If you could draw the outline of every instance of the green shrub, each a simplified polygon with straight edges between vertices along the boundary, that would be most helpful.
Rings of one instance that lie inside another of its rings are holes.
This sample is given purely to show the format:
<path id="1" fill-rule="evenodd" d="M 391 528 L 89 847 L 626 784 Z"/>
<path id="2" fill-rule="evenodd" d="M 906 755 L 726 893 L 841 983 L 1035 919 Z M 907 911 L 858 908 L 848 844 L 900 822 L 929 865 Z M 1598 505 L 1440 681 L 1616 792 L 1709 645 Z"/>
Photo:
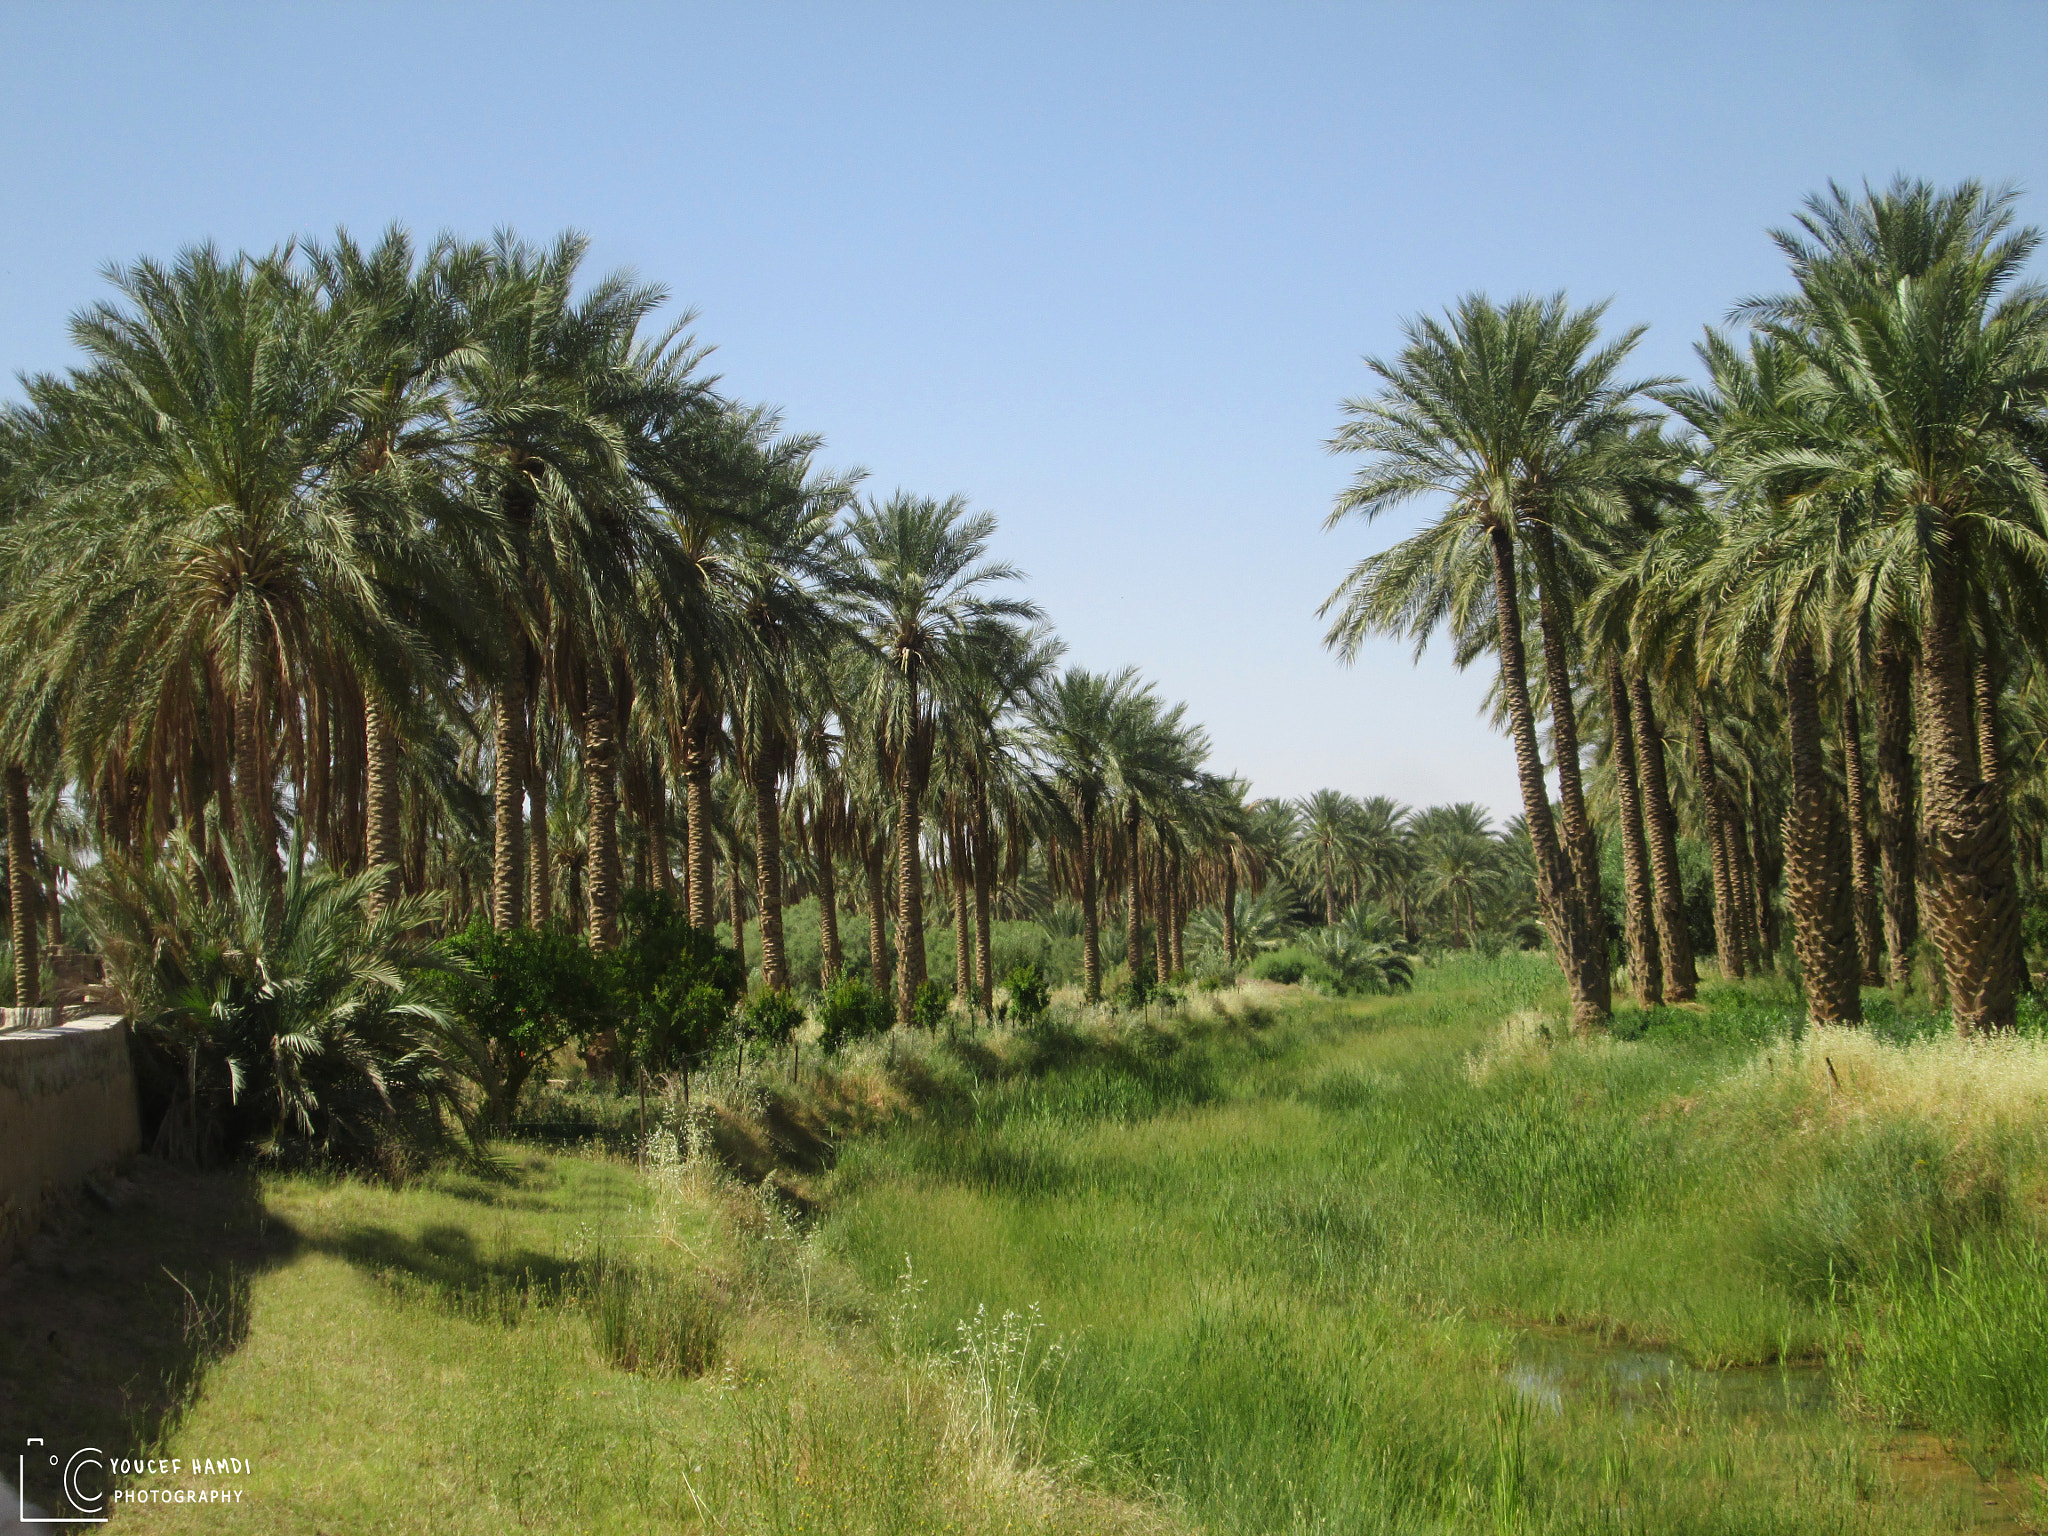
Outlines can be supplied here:
<path id="1" fill-rule="evenodd" d="M 1281 984 L 1290 985 L 1299 983 L 1315 963 L 1315 958 L 1297 947 L 1288 946 L 1258 956 L 1250 965 L 1249 974 L 1255 978 Z"/>
<path id="2" fill-rule="evenodd" d="M 671 894 L 655 891 L 632 891 L 623 899 L 620 915 L 621 945 L 611 958 L 618 996 L 620 1040 L 637 1063 L 651 1072 L 669 1072 L 701 1058 L 717 1046 L 730 1024 L 733 1006 L 745 988 L 745 968 L 737 952 L 689 924 L 686 912 Z"/>
<path id="3" fill-rule="evenodd" d="M 828 1051 L 836 1050 L 853 1041 L 886 1032 L 891 1027 L 893 1016 L 889 1000 L 856 973 L 846 971 L 821 994 L 816 1013 L 823 1032 L 822 1045 Z"/>
<path id="4" fill-rule="evenodd" d="M 1050 1004 L 1050 986 L 1042 970 L 1036 963 L 1028 962 L 1011 968 L 1004 983 L 1009 997 L 1009 1014 L 1026 1027 L 1034 1026 L 1045 1016 Z"/>
<path id="5" fill-rule="evenodd" d="M 929 978 L 920 984 L 913 998 L 911 1023 L 916 1027 L 929 1030 L 935 1029 L 945 1020 L 954 994 L 936 979 Z"/>
<path id="6" fill-rule="evenodd" d="M 467 965 L 450 984 L 456 1010 L 486 1047 L 497 1080 L 489 1086 L 492 1112 L 500 1125 L 511 1121 L 525 1082 L 553 1053 L 570 1040 L 590 1037 L 618 1024 L 618 997 L 614 973 L 603 957 L 593 953 L 582 933 L 523 928 L 500 932 L 479 915 L 468 928 L 448 941 L 448 951 Z"/>
<path id="7" fill-rule="evenodd" d="M 804 1010 L 789 992 L 764 990 L 750 997 L 740 1012 L 741 1027 L 749 1039 L 770 1046 L 786 1045 L 805 1020 Z"/>

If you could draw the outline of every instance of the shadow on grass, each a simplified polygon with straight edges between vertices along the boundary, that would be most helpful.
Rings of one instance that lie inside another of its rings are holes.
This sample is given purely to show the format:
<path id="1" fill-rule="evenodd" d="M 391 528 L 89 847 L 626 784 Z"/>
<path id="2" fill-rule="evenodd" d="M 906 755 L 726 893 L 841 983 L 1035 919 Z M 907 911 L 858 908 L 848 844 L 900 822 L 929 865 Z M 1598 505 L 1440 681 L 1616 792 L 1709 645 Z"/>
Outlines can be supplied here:
<path id="1" fill-rule="evenodd" d="M 502 1246 L 486 1249 L 468 1229 L 451 1224 L 431 1225 L 412 1236 L 381 1226 L 354 1223 L 335 1237 L 310 1240 L 311 1250 L 340 1258 L 384 1284 L 402 1299 L 427 1302 L 475 1320 L 514 1324 L 536 1309 L 559 1304 L 563 1297 L 589 1289 L 603 1265 L 602 1255 L 576 1260 L 536 1249 Z"/>
<path id="2" fill-rule="evenodd" d="M 107 1189 L 112 1202 L 86 1201 L 59 1213 L 0 1281 L 0 1460 L 12 1461 L 31 1436 L 65 1452 L 95 1446 L 108 1458 L 145 1456 L 168 1443 L 212 1366 L 241 1346 L 249 1329 L 250 1279 L 288 1259 L 302 1247 L 297 1231 L 264 1210 L 257 1178 L 246 1170 L 191 1171 L 145 1158 Z M 27 1496 L 56 1513 L 66 1509 L 54 1484 L 29 1463 Z"/>

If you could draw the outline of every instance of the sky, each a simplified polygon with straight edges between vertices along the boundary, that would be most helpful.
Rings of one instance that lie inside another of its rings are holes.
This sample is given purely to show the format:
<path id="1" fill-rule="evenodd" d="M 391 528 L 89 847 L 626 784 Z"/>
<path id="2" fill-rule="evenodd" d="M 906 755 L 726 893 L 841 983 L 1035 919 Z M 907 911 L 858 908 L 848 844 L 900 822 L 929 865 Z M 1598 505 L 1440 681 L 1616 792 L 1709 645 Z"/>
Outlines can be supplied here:
<path id="1" fill-rule="evenodd" d="M 823 435 L 826 463 L 866 469 L 871 493 L 962 494 L 1000 519 L 996 553 L 1019 565 L 1080 666 L 1139 668 L 1210 733 L 1213 769 L 1244 775 L 1257 795 L 1299 796 L 1325 786 L 1420 804 L 1472 799 L 1505 816 L 1519 809 L 1510 750 L 1478 716 L 1487 676 L 1386 640 L 1346 667 L 1324 649 L 1317 608 L 1355 561 L 1404 537 L 1427 508 L 1324 531 L 1324 517 L 1354 467 L 1325 449 L 1346 399 L 1369 388 L 1363 357 L 1396 351 L 1403 318 L 1439 311 L 1466 293 L 1566 292 L 1648 332 L 1636 355 L 1642 374 L 1688 373 L 1699 329 L 1783 276 L 1767 232 L 1831 179 L 2016 182 L 2024 217 L 2048 224 L 2048 7 L 2028 4 L 1233 5 L 755 4 L 6 6 L 0 14 L 0 377 L 70 364 L 66 317 L 105 295 L 104 267 L 203 241 L 249 250 L 335 230 L 589 235 L 591 275 L 627 266 L 672 292 L 732 396 L 781 408 L 789 428 Z"/>

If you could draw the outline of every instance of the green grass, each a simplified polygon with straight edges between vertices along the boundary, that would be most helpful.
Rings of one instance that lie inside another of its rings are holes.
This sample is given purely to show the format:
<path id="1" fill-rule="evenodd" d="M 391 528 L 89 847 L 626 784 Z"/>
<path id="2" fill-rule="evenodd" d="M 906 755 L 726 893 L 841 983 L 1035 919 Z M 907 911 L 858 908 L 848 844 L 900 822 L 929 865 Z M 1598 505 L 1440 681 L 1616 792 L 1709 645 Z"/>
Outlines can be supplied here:
<path id="1" fill-rule="evenodd" d="M 1798 1022 L 1768 988 L 1719 991 L 1711 1008 L 1622 1017 L 1613 1042 L 1565 1043 L 1552 970 L 1525 956 L 1445 965 L 1413 997 L 1316 1006 L 1264 1027 L 1213 1021 L 1050 1081 L 1011 1083 L 850 1148 L 835 1179 L 827 1235 L 871 1287 L 885 1287 L 911 1256 L 935 1348 L 946 1320 L 977 1304 L 1016 1310 L 1035 1303 L 1072 1352 L 1047 1429 L 1051 1452 L 1108 1489 L 1166 1489 L 1203 1526 L 1224 1530 L 1938 1530 L 1953 1489 L 1909 1486 L 1884 1447 L 1883 1425 L 1837 1409 L 1761 1422 L 1743 1414 L 1634 1421 L 1592 1402 L 1534 1411 L 1502 1380 L 1516 1330 L 1544 1324 L 1665 1349 L 1708 1367 L 1815 1361 L 1843 1349 L 1843 1282 L 1902 1231 L 1931 1224 L 1960 1238 L 2002 1218 L 1924 1163 L 1931 1146 L 1883 1123 L 1813 1132 L 1807 1105 L 1789 1090 L 1743 1099 L 1724 1090 L 1736 1066 L 1789 1044 Z M 1498 1038 L 1502 1016 L 1549 1007 L 1506 1044 Z"/>
<path id="2" fill-rule="evenodd" d="M 1044 1029 L 865 1042 L 794 1082 L 780 1060 L 745 1079 L 700 1079 L 726 1106 L 699 1133 L 796 1192 L 814 1218 L 657 1146 L 647 1175 L 615 1156 L 508 1146 L 501 1177 L 445 1172 L 413 1185 L 143 1170 L 154 1203 L 87 1222 L 9 1294 L 0 1429 L 252 1460 L 240 1522 L 247 1530 L 992 1531 L 1893 1533 L 1960 1529 L 1988 1496 L 2026 1512 L 2011 1473 L 1994 1486 L 1904 1434 L 1924 1428 L 1983 1467 L 2045 1465 L 2043 1255 L 2030 1236 L 2048 1144 L 2048 1048 L 2027 1040 L 1988 1056 L 1902 1026 L 1853 1038 L 1807 1030 L 1782 983 L 1709 988 L 1704 1007 L 1620 1013 L 1611 1039 L 1570 1041 L 1553 970 L 1534 956 L 1435 965 L 1410 997 L 1199 1004 L 1122 1019 L 1059 1010 Z M 1513 1384 L 1534 1345 L 1581 1363 L 1551 1396 Z M 139 1528 L 209 1528 L 218 1510 L 151 1506 L 121 1517 Z M 588 1107 L 572 1086 L 561 1107 L 624 1129 L 638 1099 Z M 68 1368 L 91 1392 L 46 1387 Z"/>

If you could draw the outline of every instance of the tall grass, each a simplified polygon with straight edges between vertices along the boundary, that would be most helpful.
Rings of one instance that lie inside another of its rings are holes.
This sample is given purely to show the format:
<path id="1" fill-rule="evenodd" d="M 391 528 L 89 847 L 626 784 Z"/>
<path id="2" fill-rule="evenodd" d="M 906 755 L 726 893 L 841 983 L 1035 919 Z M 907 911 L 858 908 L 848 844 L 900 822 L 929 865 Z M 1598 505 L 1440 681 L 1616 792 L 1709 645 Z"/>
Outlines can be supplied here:
<path id="1" fill-rule="evenodd" d="M 1871 1403 L 1896 1422 L 1924 1426 L 1955 1445 L 1986 1475 L 2004 1461 L 2037 1470 L 2048 1466 L 2048 1250 L 2030 1236 L 2014 1235 L 1961 1244 L 1945 1264 L 1923 1253 L 1895 1265 L 1859 1293 L 1854 1317 L 1865 1347 L 1856 1385 Z"/>

